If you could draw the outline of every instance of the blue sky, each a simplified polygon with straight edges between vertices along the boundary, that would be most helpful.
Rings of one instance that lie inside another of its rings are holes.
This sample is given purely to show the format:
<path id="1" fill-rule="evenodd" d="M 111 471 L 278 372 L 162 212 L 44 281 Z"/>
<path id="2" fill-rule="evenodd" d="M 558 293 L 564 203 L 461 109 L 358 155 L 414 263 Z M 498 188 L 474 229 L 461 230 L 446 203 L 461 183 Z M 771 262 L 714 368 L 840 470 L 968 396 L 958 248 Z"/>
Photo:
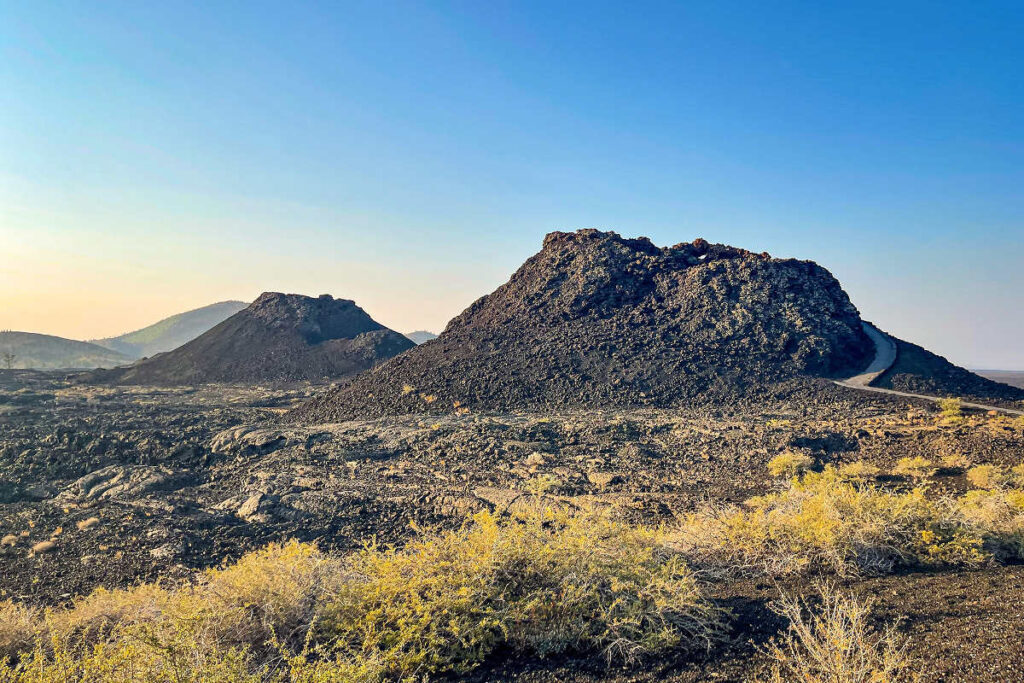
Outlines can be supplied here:
<path id="1" fill-rule="evenodd" d="M 1024 367 L 1024 4 L 1016 3 L 576 2 L 295 2 L 0 2 L 0 236 L 8 247 L 0 262 L 0 326 L 84 338 L 115 334 L 187 308 L 275 289 L 354 298 L 379 320 L 398 329 L 440 329 L 448 319 L 507 278 L 551 230 L 597 227 L 670 244 L 698 237 L 821 262 L 839 277 L 865 318 L 971 367 Z"/>

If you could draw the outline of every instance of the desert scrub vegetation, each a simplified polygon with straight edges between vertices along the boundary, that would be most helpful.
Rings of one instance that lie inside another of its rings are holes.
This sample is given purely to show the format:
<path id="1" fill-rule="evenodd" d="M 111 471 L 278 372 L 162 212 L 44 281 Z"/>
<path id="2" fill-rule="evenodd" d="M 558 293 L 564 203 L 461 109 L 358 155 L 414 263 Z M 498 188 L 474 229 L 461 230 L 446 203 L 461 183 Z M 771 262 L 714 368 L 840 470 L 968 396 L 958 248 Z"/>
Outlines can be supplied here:
<path id="1" fill-rule="evenodd" d="M 0 661 L 13 659 L 18 653 L 31 647 L 36 633 L 38 614 L 34 609 L 9 601 L 1 601 L 0 606 Z"/>
<path id="2" fill-rule="evenodd" d="M 838 470 L 839 474 L 844 478 L 855 481 L 860 481 L 872 479 L 878 476 L 880 469 L 876 466 L 861 460 L 842 464 Z"/>
<path id="3" fill-rule="evenodd" d="M 942 419 L 947 422 L 954 423 L 958 422 L 963 419 L 963 408 L 962 401 L 958 398 L 949 398 L 938 401 L 938 405 L 940 409 L 940 414 Z"/>
<path id="4" fill-rule="evenodd" d="M 628 526 L 601 516 L 535 508 L 506 525 L 489 513 L 478 514 L 467 529 L 413 542 L 401 551 L 369 548 L 353 558 L 351 569 L 360 580 L 347 582 L 325 612 L 325 629 L 348 649 L 381 657 L 389 674 L 402 675 L 441 671 L 466 672 L 500 645 L 542 656 L 567 651 L 602 651 L 609 659 L 627 661 L 643 654 L 673 648 L 707 647 L 719 636 L 721 613 L 702 597 L 696 578 L 678 554 L 666 548 L 655 530 Z"/>
<path id="5" fill-rule="evenodd" d="M 562 480 L 555 475 L 547 473 L 544 473 L 527 480 L 522 483 L 523 490 L 535 496 L 541 496 L 550 493 L 554 491 L 563 484 Z"/>
<path id="6" fill-rule="evenodd" d="M 988 464 L 973 467 L 967 471 L 967 480 L 972 486 L 984 489 L 1015 488 L 1024 488 L 1024 464 L 1008 468 Z"/>
<path id="7" fill-rule="evenodd" d="M 784 594 L 771 608 L 789 622 L 786 632 L 767 646 L 764 650 L 774 663 L 772 678 L 777 683 L 792 681 L 802 683 L 893 683 L 919 680 L 913 663 L 907 652 L 908 642 L 893 623 L 879 631 L 870 626 L 870 613 L 874 602 L 841 593 L 832 584 L 821 583 L 816 586 L 820 597 L 816 603 Z"/>
<path id="8" fill-rule="evenodd" d="M 771 458 L 767 465 L 769 472 L 772 476 L 779 477 L 790 478 L 798 475 L 808 470 L 814 466 L 815 462 L 810 456 L 800 453 L 792 451 L 785 451 Z"/>
<path id="9" fill-rule="evenodd" d="M 944 455 L 941 459 L 942 466 L 948 470 L 959 470 L 961 471 L 970 468 L 973 462 L 968 456 L 958 453 Z"/>
<path id="10" fill-rule="evenodd" d="M 791 480 L 782 491 L 749 499 L 744 506 L 710 506 L 685 516 L 671 537 L 671 544 L 689 557 L 692 564 L 716 575 L 762 575 L 779 576 L 811 571 L 832 572 L 842 575 L 887 573 L 899 565 L 913 566 L 946 565 L 974 566 L 991 561 L 1021 557 L 1024 520 L 1024 492 L 1015 489 L 1000 491 L 983 498 L 984 492 L 970 492 L 962 497 L 930 496 L 925 486 L 901 491 L 850 479 L 830 464 L 821 472 L 809 472 Z"/>
<path id="11" fill-rule="evenodd" d="M 152 584 L 119 590 L 99 590 L 64 609 L 50 609 L 41 615 L 9 602 L 0 606 L 0 642 L 15 661 L 0 664 L 0 683 L 31 683 L 47 681 L 300 681 L 310 683 L 421 679 L 440 672 L 465 673 L 498 648 L 543 656 L 566 651 L 599 652 L 610 660 L 628 662 L 647 653 L 710 647 L 724 632 L 722 612 L 704 598 L 696 578 L 680 554 L 666 547 L 661 530 L 630 526 L 595 513 L 577 514 L 535 506 L 508 522 L 482 512 L 459 531 L 423 535 L 401 549 L 370 546 L 347 557 L 331 557 L 304 543 L 275 544 L 222 568 L 208 571 L 197 582 L 175 588 Z"/>
<path id="12" fill-rule="evenodd" d="M 933 462 L 921 456 L 916 456 L 912 457 L 905 457 L 898 460 L 892 471 L 894 475 L 906 477 L 914 479 L 924 479 L 934 474 L 937 469 Z"/>

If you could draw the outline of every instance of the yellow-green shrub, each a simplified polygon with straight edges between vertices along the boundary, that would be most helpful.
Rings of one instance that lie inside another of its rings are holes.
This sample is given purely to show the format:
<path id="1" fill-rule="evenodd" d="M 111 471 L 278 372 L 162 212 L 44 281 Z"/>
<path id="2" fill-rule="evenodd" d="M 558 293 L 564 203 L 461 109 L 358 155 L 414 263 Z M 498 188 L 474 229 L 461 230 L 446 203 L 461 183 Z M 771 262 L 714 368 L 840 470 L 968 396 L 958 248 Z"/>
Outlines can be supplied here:
<path id="1" fill-rule="evenodd" d="M 334 595 L 349 577 L 342 559 L 322 554 L 314 545 L 291 542 L 284 544 L 272 544 L 259 551 L 248 554 L 235 563 L 219 569 L 207 571 L 193 593 L 202 605 L 186 605 L 186 610 L 201 609 L 210 629 L 215 630 L 218 640 L 237 646 L 260 647 L 273 637 L 284 640 L 287 645 L 302 644 L 308 630 L 329 597 Z"/>
<path id="2" fill-rule="evenodd" d="M 839 468 L 839 474 L 844 478 L 856 481 L 870 479 L 876 477 L 880 471 L 878 467 L 862 460 L 843 464 Z"/>
<path id="3" fill-rule="evenodd" d="M 941 399 L 938 403 L 943 418 L 955 420 L 963 417 L 963 410 L 962 401 L 958 398 Z"/>
<path id="4" fill-rule="evenodd" d="M 482 512 L 463 530 L 417 539 L 401 550 L 371 546 L 348 558 L 331 558 L 307 544 L 271 545 L 228 566 L 207 572 L 194 583 L 174 589 L 151 584 L 123 590 L 99 590 L 66 609 L 49 609 L 44 618 L 6 602 L 0 612 L 0 634 L 10 631 L 11 654 L 25 653 L 17 664 L 0 664 L 0 683 L 174 681 L 347 683 L 470 670 L 498 646 L 542 655 L 570 650 L 601 650 L 610 658 L 627 660 L 646 652 L 709 644 L 720 632 L 721 613 L 703 598 L 696 579 L 679 554 L 666 547 L 658 530 L 634 527 L 594 514 L 573 514 L 536 508 L 505 524 Z"/>
<path id="5" fill-rule="evenodd" d="M 718 612 L 703 599 L 694 577 L 678 555 L 663 547 L 654 531 L 634 528 L 601 517 L 537 510 L 505 526 L 489 513 L 478 514 L 469 528 L 424 541 L 415 541 L 401 551 L 369 548 L 353 558 L 352 571 L 361 579 L 346 584 L 326 614 L 326 627 L 341 645 L 358 652 L 379 657 L 391 675 L 447 670 L 464 673 L 500 644 L 542 655 L 570 650 L 602 649 L 610 657 L 629 659 L 640 653 L 707 643 L 718 633 Z"/>
<path id="6" fill-rule="evenodd" d="M 842 574 L 889 571 L 896 564 L 976 564 L 987 559 L 981 548 L 984 539 L 957 524 L 946 499 L 929 500 L 923 487 L 907 492 L 893 492 L 873 485 L 851 482 L 830 465 L 821 473 L 811 472 L 791 481 L 785 490 L 749 500 L 746 506 L 709 507 L 684 518 L 674 538 L 674 545 L 689 556 L 692 561 L 727 574 L 748 573 L 778 575 L 823 568 Z"/>
<path id="7" fill-rule="evenodd" d="M 934 474 L 936 469 L 933 463 L 929 460 L 921 456 L 905 457 L 898 460 L 893 470 L 893 474 L 918 479 L 925 478 Z"/>
<path id="8" fill-rule="evenodd" d="M 943 467 L 955 470 L 964 470 L 972 466 L 972 460 L 963 454 L 955 453 L 943 456 L 941 460 Z"/>
<path id="9" fill-rule="evenodd" d="M 1002 468 L 992 464 L 973 466 L 967 473 L 967 479 L 971 485 L 978 488 L 987 489 L 999 488 L 1009 481 L 1006 471 Z"/>
<path id="10" fill-rule="evenodd" d="M 775 456 L 769 461 L 767 466 L 769 471 L 773 476 L 789 478 L 796 476 L 810 469 L 814 464 L 814 460 L 805 454 L 791 451 L 786 451 Z"/>
<path id="11" fill-rule="evenodd" d="M 375 680 L 325 677 L 323 660 L 308 648 L 317 614 L 346 575 L 341 560 L 323 555 L 310 545 L 295 542 L 267 547 L 242 558 L 235 564 L 205 572 L 196 583 L 173 590 L 153 583 L 117 590 L 98 589 L 65 609 L 50 609 L 34 625 L 39 634 L 31 653 L 15 666 L 0 668 L 0 683 L 64 680 L 86 682 L 129 681 L 247 681 L 299 680 L 299 673 L 316 672 L 318 677 L 301 679 L 310 681 Z M 284 677 L 270 676 L 265 665 L 284 656 L 289 662 Z M 353 671 L 365 669 L 373 660 L 349 661 Z"/>
<path id="12" fill-rule="evenodd" d="M 1015 560 L 1024 559 L 1024 491 L 1017 489 L 998 489 L 994 490 L 971 490 L 957 501 L 956 509 L 961 517 L 960 524 L 973 530 L 974 534 L 984 539 L 984 549 L 998 560 Z"/>
<path id="13" fill-rule="evenodd" d="M 975 487 L 985 489 L 1010 488 L 1024 488 L 1024 464 L 1007 468 L 989 464 L 972 467 L 967 473 L 967 480 Z"/>

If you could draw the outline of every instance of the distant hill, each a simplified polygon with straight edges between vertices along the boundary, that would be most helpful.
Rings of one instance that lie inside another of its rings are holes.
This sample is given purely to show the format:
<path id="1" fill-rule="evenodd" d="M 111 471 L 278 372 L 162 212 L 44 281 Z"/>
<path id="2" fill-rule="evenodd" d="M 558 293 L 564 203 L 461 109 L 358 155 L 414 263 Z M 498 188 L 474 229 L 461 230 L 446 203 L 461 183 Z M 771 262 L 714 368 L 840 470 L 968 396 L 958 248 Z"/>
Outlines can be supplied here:
<path id="1" fill-rule="evenodd" d="M 437 338 L 438 334 L 423 330 L 405 333 L 405 336 L 418 345 L 431 340 Z"/>
<path id="2" fill-rule="evenodd" d="M 90 341 L 92 343 L 136 359 L 172 350 L 192 340 L 246 307 L 247 303 L 239 301 L 225 301 L 181 313 L 167 318 L 147 327 L 115 337 Z"/>
<path id="3" fill-rule="evenodd" d="M 0 333 L 0 368 L 6 368 L 5 357 L 1 354 L 14 353 L 12 367 L 17 368 L 46 369 L 81 369 L 110 368 L 130 362 L 132 358 L 124 354 L 91 343 L 54 336 L 24 332 L 5 331 Z"/>
<path id="4" fill-rule="evenodd" d="M 328 294 L 315 298 L 294 294 L 264 293 L 255 302 L 179 348 L 138 362 L 131 366 L 110 371 L 98 371 L 82 379 L 120 384 L 184 385 L 213 382 L 252 383 L 280 381 L 337 379 L 353 375 L 415 346 L 410 340 L 376 322 L 351 300 L 335 299 Z"/>
<path id="5" fill-rule="evenodd" d="M 976 370 L 975 373 L 990 380 L 1024 389 L 1024 371 L 986 370 Z"/>
<path id="6" fill-rule="evenodd" d="M 975 373 L 954 365 L 944 358 L 910 342 L 895 339 L 898 350 L 897 361 L 875 382 L 875 386 L 912 393 L 1007 400 L 1007 401 L 1024 400 L 1024 392 L 1012 382 L 980 373 Z"/>

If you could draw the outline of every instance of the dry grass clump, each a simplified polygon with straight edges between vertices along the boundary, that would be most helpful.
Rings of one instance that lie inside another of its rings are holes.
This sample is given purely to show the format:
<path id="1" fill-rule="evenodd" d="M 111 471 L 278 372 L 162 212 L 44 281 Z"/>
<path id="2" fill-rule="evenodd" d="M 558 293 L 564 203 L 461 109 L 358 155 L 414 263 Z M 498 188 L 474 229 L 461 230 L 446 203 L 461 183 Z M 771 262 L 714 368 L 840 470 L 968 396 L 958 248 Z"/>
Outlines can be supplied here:
<path id="1" fill-rule="evenodd" d="M 783 491 L 747 500 L 746 506 L 712 506 L 684 518 L 674 538 L 674 545 L 689 556 L 692 562 L 726 575 L 745 574 L 785 575 L 811 570 L 825 570 L 845 575 L 863 572 L 883 573 L 903 564 L 977 564 L 989 558 L 982 550 L 984 529 L 962 523 L 951 500 L 928 497 L 924 488 L 916 488 L 908 492 L 892 491 L 870 484 L 851 481 L 832 466 L 827 466 L 821 473 L 810 472 L 791 481 Z"/>
<path id="2" fill-rule="evenodd" d="M 967 470 L 974 462 L 968 457 L 962 454 L 955 453 L 943 456 L 941 460 L 942 466 L 951 470 Z"/>
<path id="3" fill-rule="evenodd" d="M 983 539 L 983 549 L 994 558 L 1001 561 L 1012 561 L 1024 559 L 1024 490 L 1013 488 L 1003 488 L 994 490 L 971 490 L 958 500 L 957 511 L 963 526 L 973 529 L 974 534 Z"/>
<path id="4" fill-rule="evenodd" d="M 970 484 L 976 488 L 989 489 L 994 489 L 1003 486 L 1006 482 L 1006 474 L 1004 469 L 992 464 L 973 466 L 967 473 L 967 479 Z"/>
<path id="5" fill-rule="evenodd" d="M 839 474 L 843 477 L 855 481 L 862 481 L 875 478 L 880 473 L 880 469 L 876 466 L 861 460 L 847 463 L 840 466 L 838 470 Z"/>
<path id="6" fill-rule="evenodd" d="M 973 487 L 985 489 L 993 489 L 1013 487 L 1024 488 L 1024 465 L 1018 465 L 1011 468 L 1006 468 L 995 465 L 989 464 L 972 467 L 967 473 L 967 478 Z"/>
<path id="7" fill-rule="evenodd" d="M 890 683 L 919 680 L 907 651 L 908 642 L 891 623 L 880 631 L 873 629 L 869 622 L 873 602 L 840 593 L 830 584 L 819 584 L 820 604 L 814 607 L 805 600 L 785 595 L 773 606 L 775 612 L 789 621 L 787 633 L 767 646 L 766 652 L 774 661 L 773 679 L 778 683 L 785 681 L 804 683 Z"/>
<path id="8" fill-rule="evenodd" d="M 31 648 L 36 635 L 38 616 L 37 611 L 24 605 L 7 600 L 0 602 L 0 661 L 14 658 L 21 652 Z"/>
<path id="9" fill-rule="evenodd" d="M 814 459 L 807 455 L 792 451 L 786 451 L 775 456 L 768 462 L 767 466 L 770 473 L 776 477 L 790 478 L 798 475 L 810 469 L 815 463 Z"/>
<path id="10" fill-rule="evenodd" d="M 346 575 L 341 561 L 321 554 L 313 546 L 292 542 L 248 554 L 235 564 L 207 572 L 194 584 L 173 590 L 153 583 L 119 590 L 99 589 L 65 609 L 50 609 L 33 624 L 38 635 L 15 665 L 0 665 L 0 683 L 40 683 L 57 680 L 100 682 L 129 681 L 221 681 L 229 683 L 295 680 L 322 681 L 376 681 L 370 661 L 332 662 L 332 668 L 324 669 L 327 651 L 310 649 L 318 612 Z M 367 673 L 338 678 L 332 677 L 339 671 Z"/>
<path id="11" fill-rule="evenodd" d="M 524 481 L 522 484 L 522 489 L 536 496 L 541 496 L 550 493 L 563 484 L 562 480 L 554 474 L 546 473 Z"/>
<path id="12" fill-rule="evenodd" d="M 937 468 L 930 460 L 921 456 L 905 457 L 898 460 L 893 470 L 893 474 L 916 479 L 921 479 L 926 478 L 934 474 Z"/>
<path id="13" fill-rule="evenodd" d="M 0 664 L 0 683 L 41 683 L 45 681 L 216 681 L 234 683 L 264 681 L 347 682 L 421 678 L 435 672 L 468 672 L 498 646 L 541 655 L 569 650 L 602 651 L 611 659 L 627 661 L 648 652 L 709 645 L 721 632 L 721 612 L 704 599 L 695 578 L 679 554 L 666 548 L 659 531 L 633 527 L 596 515 L 537 509 L 507 524 L 483 512 L 461 531 L 423 537 L 401 550 L 371 546 L 347 558 L 332 558 L 303 543 L 272 545 L 223 568 L 207 572 L 194 584 L 173 589 L 156 585 L 93 593 L 64 610 L 50 610 L 42 617 L 6 602 L 0 615 L 0 640 L 20 661 Z"/>

